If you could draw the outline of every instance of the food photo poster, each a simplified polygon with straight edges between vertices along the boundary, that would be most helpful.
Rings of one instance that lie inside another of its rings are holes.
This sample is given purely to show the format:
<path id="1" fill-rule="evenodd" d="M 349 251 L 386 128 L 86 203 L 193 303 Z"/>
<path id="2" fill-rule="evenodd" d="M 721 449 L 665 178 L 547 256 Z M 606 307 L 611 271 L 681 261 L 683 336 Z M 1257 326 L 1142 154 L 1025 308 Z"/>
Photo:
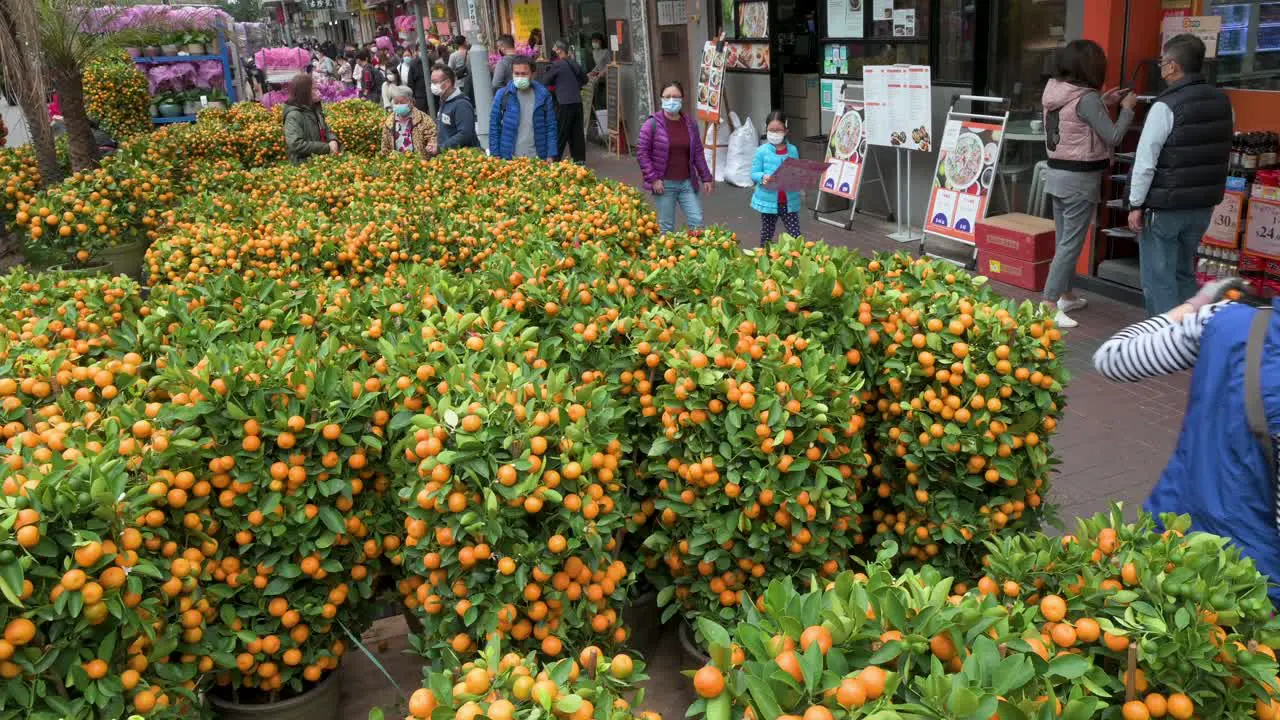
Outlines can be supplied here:
<path id="1" fill-rule="evenodd" d="M 926 232 L 973 244 L 977 222 L 984 217 L 996 171 L 1003 131 L 1002 125 L 976 121 L 949 119 L 944 129 L 938 161 L 932 184 L 925 223 Z"/>

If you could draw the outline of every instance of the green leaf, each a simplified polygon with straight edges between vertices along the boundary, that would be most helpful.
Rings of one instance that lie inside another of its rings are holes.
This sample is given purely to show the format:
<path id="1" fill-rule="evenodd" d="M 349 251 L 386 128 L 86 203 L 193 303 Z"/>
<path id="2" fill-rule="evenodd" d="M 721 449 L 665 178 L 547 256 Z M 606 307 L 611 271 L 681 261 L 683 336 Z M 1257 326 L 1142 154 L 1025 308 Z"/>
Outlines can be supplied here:
<path id="1" fill-rule="evenodd" d="M 966 687 L 961 686 L 957 686 L 952 689 L 948 702 L 948 707 L 956 716 L 968 716 L 974 713 L 979 707 L 980 701 L 977 695 Z"/>
<path id="2" fill-rule="evenodd" d="M 709 649 L 714 648 L 727 648 L 731 647 L 731 641 L 728 632 L 720 625 L 706 618 L 699 618 L 697 622 L 697 628 L 699 633 L 706 642 Z"/>
<path id="3" fill-rule="evenodd" d="M 729 692 L 721 692 L 719 695 L 709 701 L 706 708 L 706 720 L 730 720 L 730 716 L 731 704 Z"/>
<path id="4" fill-rule="evenodd" d="M 281 594 L 292 588 L 294 584 L 291 579 L 276 577 L 271 580 L 263 591 L 264 595 L 272 596 Z"/>
<path id="5" fill-rule="evenodd" d="M 803 653 L 800 658 L 801 668 L 805 689 L 812 694 L 822 676 L 823 664 L 823 656 L 818 643 L 813 643 Z"/>
<path id="6" fill-rule="evenodd" d="M 745 679 L 748 690 L 755 704 L 759 710 L 758 716 L 766 718 L 776 718 L 783 714 L 775 695 L 769 683 L 761 678 L 748 674 Z"/>
<path id="7" fill-rule="evenodd" d="M 319 511 L 319 516 L 326 528 L 336 534 L 341 534 L 345 532 L 345 525 L 340 514 L 335 508 L 328 506 L 322 506 Z"/>
<path id="8" fill-rule="evenodd" d="M 572 694 L 561 697 L 556 701 L 555 706 L 556 712 L 570 715 L 578 711 L 582 706 L 583 701 L 581 697 L 575 694 Z"/>
<path id="9" fill-rule="evenodd" d="M 1048 675 L 1059 677 L 1069 680 L 1081 677 L 1088 671 L 1091 665 L 1088 661 L 1077 655 L 1066 654 L 1055 657 L 1049 664 Z"/>

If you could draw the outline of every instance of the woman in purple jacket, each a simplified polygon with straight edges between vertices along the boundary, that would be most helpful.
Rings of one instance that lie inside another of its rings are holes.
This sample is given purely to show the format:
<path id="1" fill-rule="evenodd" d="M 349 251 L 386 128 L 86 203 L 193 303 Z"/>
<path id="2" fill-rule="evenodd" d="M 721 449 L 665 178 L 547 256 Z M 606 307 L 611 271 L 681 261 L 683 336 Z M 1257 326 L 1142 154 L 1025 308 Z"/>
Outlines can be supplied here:
<path id="1" fill-rule="evenodd" d="M 680 206 L 691 229 L 700 229 L 704 221 L 698 194 L 700 184 L 702 191 L 709 193 L 712 188 L 712 175 L 706 162 L 697 124 L 689 115 L 681 114 L 684 92 L 680 82 L 671 81 L 662 90 L 662 112 L 652 114 L 641 126 L 637 148 L 637 157 L 643 176 L 644 188 L 653 192 L 658 214 L 660 232 L 667 233 L 675 230 L 676 204 Z"/>

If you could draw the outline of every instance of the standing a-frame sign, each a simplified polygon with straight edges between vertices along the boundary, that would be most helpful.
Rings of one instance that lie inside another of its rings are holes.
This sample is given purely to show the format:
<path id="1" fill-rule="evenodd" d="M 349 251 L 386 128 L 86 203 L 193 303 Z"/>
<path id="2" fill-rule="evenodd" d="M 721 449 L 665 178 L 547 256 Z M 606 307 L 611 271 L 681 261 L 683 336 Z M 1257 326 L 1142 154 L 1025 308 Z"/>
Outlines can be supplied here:
<path id="1" fill-rule="evenodd" d="M 623 109 L 621 103 L 621 67 L 616 63 L 611 63 L 606 68 L 606 95 L 607 129 L 610 149 L 617 155 L 626 154 L 628 146 L 623 117 Z"/>
<path id="2" fill-rule="evenodd" d="M 723 84 L 726 59 L 726 45 L 722 34 L 714 40 L 708 41 L 704 44 L 704 52 L 695 90 L 695 106 L 698 119 L 707 124 L 703 136 L 704 146 L 711 148 L 711 168 L 713 178 L 717 175 L 719 140 L 718 136 L 720 123 L 726 112 Z"/>

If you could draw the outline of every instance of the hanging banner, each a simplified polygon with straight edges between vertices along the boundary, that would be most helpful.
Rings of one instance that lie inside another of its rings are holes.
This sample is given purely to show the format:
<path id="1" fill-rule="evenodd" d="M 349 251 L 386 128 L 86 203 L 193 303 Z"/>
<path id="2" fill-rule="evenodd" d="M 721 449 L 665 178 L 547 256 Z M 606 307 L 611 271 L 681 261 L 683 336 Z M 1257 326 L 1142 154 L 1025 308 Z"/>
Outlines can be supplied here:
<path id="1" fill-rule="evenodd" d="M 704 45 L 703 59 L 700 67 L 696 91 L 696 108 L 699 119 L 709 123 L 719 123 L 722 111 L 721 106 L 722 88 L 726 59 L 725 44 L 708 40 Z"/>
<path id="2" fill-rule="evenodd" d="M 931 71 L 929 66 L 917 65 L 864 66 L 864 94 L 868 142 L 874 145 L 901 147 L 928 152 L 932 149 L 931 124 Z"/>
<path id="3" fill-rule="evenodd" d="M 820 190 L 856 202 L 868 145 L 864 118 L 865 110 L 863 101 L 843 101 L 840 114 L 834 119 L 826 152 L 827 168 L 821 180 Z"/>
<path id="4" fill-rule="evenodd" d="M 971 244 L 975 243 L 976 222 L 985 217 L 991 188 L 994 181 L 1004 127 L 1003 123 L 949 118 L 945 126 L 925 217 L 924 228 L 926 232 Z"/>

